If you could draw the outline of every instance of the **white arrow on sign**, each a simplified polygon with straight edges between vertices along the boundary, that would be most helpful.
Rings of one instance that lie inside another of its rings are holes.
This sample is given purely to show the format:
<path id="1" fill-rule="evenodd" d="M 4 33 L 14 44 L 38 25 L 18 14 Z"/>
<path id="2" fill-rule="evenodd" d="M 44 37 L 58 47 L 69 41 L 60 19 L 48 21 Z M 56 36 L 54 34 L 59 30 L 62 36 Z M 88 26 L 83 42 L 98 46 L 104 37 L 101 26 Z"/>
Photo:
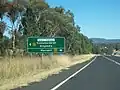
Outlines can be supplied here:
<path id="1" fill-rule="evenodd" d="M 29 45 L 31 46 L 33 44 L 30 43 Z"/>
<path id="2" fill-rule="evenodd" d="M 62 51 L 62 49 L 59 50 Z"/>

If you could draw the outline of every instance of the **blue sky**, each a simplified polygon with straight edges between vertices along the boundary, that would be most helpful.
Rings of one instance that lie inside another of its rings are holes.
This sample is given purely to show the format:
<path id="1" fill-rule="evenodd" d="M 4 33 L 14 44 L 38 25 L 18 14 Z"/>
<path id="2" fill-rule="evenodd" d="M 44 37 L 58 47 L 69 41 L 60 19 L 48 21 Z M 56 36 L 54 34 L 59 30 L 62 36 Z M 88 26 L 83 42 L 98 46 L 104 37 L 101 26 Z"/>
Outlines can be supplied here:
<path id="1" fill-rule="evenodd" d="M 9 28 L 6 28 L 5 32 L 4 33 L 5 36 L 11 37 L 10 33 L 9 35 L 9 30 L 11 30 L 12 26 L 12 24 L 10 20 L 10 18 L 9 18 L 5 16 L 4 15 L 3 20 Z M 15 27 L 19 28 L 18 24 L 17 26 L 17 21 L 16 21 L 13 27 L 13 28 L 17 28 Z"/>
<path id="2" fill-rule="evenodd" d="M 98 38 L 115 39 L 120 39 L 120 0 L 46 0 L 50 6 L 54 7 L 55 6 L 63 6 L 66 10 L 70 9 L 74 14 L 75 18 L 76 25 L 77 24 L 81 27 L 81 31 L 82 33 L 90 38 Z"/>

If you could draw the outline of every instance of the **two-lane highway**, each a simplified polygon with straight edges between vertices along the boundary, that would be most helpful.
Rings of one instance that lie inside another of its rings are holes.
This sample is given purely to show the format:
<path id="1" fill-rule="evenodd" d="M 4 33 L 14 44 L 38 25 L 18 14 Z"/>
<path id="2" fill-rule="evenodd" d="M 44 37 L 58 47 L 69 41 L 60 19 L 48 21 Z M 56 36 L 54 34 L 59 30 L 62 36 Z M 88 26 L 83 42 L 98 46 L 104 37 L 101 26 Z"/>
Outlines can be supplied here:
<path id="1" fill-rule="evenodd" d="M 77 65 L 73 67 L 67 71 L 62 73 L 59 74 L 61 75 L 54 76 L 50 78 L 44 82 L 44 81 L 35 85 L 36 84 L 31 85 L 28 87 L 16 89 L 14 90 L 120 90 L 120 67 L 119 62 L 120 64 L 120 58 L 118 57 L 110 56 L 106 58 L 102 56 L 98 56 L 93 62 L 89 63 L 91 62 L 84 63 L 84 65 L 82 64 Z M 74 74 L 79 71 L 80 72 L 75 75 L 71 79 L 65 80 L 68 78 L 73 74 Z M 56 80 L 56 84 L 55 82 Z M 45 88 L 42 88 L 43 87 Z M 55 88 L 56 87 L 58 88 Z"/>
<path id="2" fill-rule="evenodd" d="M 97 59 L 85 69 L 82 71 L 77 75 L 73 78 L 57 89 L 58 90 L 120 90 L 120 66 L 115 63 L 110 61 L 106 59 L 101 56 L 102 57 L 97 57 Z M 117 58 L 114 57 L 115 60 L 116 58 L 116 62 L 119 59 L 120 59 L 120 58 Z M 112 58 L 113 60 L 113 56 Z"/>

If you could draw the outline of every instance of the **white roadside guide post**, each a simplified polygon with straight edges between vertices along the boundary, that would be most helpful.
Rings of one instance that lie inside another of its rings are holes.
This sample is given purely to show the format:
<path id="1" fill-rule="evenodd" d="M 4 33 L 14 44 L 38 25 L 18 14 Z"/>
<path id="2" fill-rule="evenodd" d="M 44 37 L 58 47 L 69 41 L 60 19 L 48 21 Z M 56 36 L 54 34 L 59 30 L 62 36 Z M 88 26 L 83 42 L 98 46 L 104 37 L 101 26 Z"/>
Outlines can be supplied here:
<path id="1" fill-rule="evenodd" d="M 30 53 L 30 58 L 32 58 L 32 53 Z M 32 46 L 31 42 L 29 45 Z"/>

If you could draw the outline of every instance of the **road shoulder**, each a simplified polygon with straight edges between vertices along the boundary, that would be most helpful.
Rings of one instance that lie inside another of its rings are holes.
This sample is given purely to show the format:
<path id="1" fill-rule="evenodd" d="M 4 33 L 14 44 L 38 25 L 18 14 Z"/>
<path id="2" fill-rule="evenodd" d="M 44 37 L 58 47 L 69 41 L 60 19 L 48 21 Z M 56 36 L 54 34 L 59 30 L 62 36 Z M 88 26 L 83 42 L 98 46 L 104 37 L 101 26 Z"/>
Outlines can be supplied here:
<path id="1" fill-rule="evenodd" d="M 49 90 L 53 87 L 61 82 L 74 73 L 87 64 L 92 60 L 93 60 L 94 56 L 92 59 L 83 63 L 74 65 L 75 66 L 69 67 L 68 66 L 69 69 L 68 70 L 66 69 L 62 70 L 59 74 L 52 74 L 54 75 L 47 77 L 49 78 L 42 80 L 44 81 L 38 82 L 36 82 L 28 84 L 27 88 L 26 86 L 25 86 L 14 89 L 11 90 Z"/>

